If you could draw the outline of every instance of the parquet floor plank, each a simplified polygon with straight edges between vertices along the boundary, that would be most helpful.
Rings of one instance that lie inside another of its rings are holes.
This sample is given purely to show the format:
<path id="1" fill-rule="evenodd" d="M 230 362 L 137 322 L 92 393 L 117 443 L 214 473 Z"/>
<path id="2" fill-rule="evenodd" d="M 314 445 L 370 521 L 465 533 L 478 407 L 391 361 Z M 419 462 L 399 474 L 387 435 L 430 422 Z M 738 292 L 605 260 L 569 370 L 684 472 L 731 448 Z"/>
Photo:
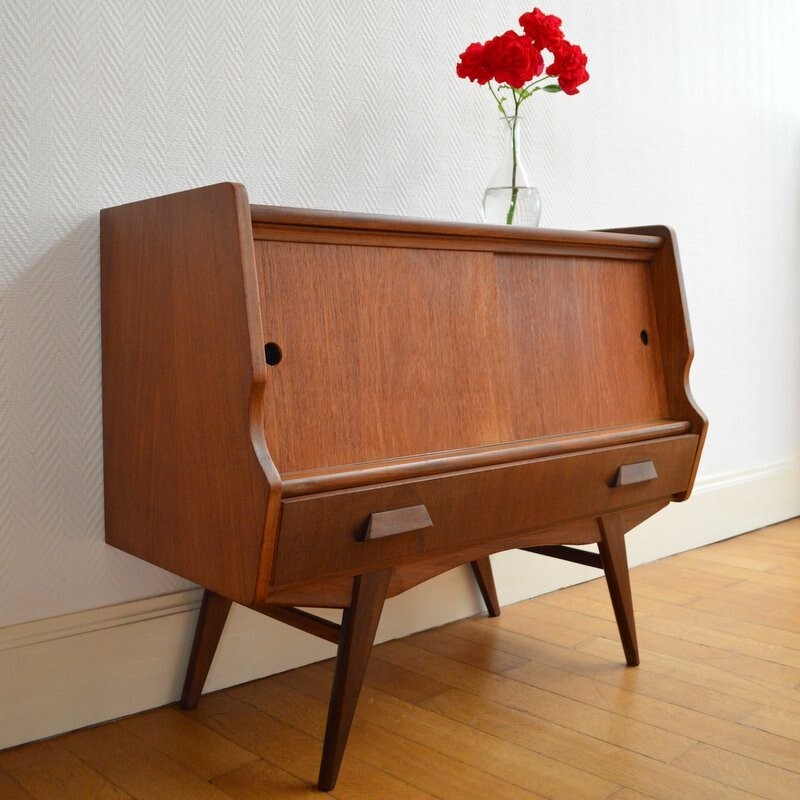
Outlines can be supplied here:
<path id="1" fill-rule="evenodd" d="M 132 796 L 115 784 L 112 779 L 99 773 L 88 764 L 56 742 L 44 742 L 25 746 L 0 754 L 0 766 L 17 784 L 16 788 L 8 781 L 0 784 L 8 794 L 13 798 L 15 791 L 21 798 L 27 795 L 18 793 L 20 789 L 38 800 L 85 800 L 89 798 L 100 800 L 128 800 Z"/>

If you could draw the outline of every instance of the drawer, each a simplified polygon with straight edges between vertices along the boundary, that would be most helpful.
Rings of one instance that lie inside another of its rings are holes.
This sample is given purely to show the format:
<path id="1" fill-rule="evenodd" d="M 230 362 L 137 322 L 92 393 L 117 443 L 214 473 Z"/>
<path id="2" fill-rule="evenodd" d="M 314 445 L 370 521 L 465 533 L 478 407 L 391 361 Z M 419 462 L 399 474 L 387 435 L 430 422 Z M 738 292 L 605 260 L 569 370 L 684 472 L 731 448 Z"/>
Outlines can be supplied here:
<path id="1" fill-rule="evenodd" d="M 294 584 L 367 572 L 433 554 L 442 555 L 468 545 L 555 525 L 575 518 L 601 515 L 610 511 L 641 505 L 681 493 L 687 488 L 698 444 L 698 435 L 685 435 L 613 447 L 394 482 L 284 499 L 272 581 L 273 585 Z M 363 541 L 371 514 L 418 505 L 425 505 L 433 525 L 427 529 Z"/>

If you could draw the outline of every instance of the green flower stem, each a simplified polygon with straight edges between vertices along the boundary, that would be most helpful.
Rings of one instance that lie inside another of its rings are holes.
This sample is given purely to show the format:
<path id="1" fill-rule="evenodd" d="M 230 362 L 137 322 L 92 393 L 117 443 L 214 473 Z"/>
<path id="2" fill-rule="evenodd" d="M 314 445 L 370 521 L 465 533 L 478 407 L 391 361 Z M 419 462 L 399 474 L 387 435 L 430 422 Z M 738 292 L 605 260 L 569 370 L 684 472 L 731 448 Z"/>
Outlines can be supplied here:
<path id="1" fill-rule="evenodd" d="M 527 92 L 531 88 L 544 81 L 555 78 L 553 77 L 555 76 L 545 75 L 532 82 L 518 91 L 521 93 Z M 536 91 L 544 87 L 538 87 L 532 91 Z"/>
<path id="2" fill-rule="evenodd" d="M 507 225 L 512 225 L 515 216 L 518 192 L 518 188 L 516 185 L 517 159 L 516 144 L 516 138 L 515 131 L 517 122 L 517 118 L 515 114 L 512 130 L 512 169 L 511 192 L 511 196 L 509 208 L 507 213 L 506 222 Z"/>
<path id="3" fill-rule="evenodd" d="M 507 225 L 512 225 L 515 216 L 518 193 L 518 187 L 516 186 L 517 160 L 517 151 L 516 128 L 518 121 L 518 115 L 520 103 L 519 97 L 516 91 L 514 91 L 515 110 L 511 127 L 512 145 L 512 167 L 511 196 L 509 208 L 507 213 L 506 222 Z"/>
<path id="4" fill-rule="evenodd" d="M 505 100 L 505 98 L 500 98 L 497 94 L 492 86 L 491 81 L 486 84 L 493 96 L 500 112 L 505 116 L 503 108 L 503 103 Z"/>

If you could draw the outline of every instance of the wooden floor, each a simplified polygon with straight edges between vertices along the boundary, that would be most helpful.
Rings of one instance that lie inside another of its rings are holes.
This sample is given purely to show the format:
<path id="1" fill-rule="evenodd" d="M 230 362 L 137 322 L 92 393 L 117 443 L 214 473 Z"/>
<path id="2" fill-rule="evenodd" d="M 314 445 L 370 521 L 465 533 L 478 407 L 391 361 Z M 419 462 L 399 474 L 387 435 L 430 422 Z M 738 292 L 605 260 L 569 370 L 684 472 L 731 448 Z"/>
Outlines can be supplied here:
<path id="1" fill-rule="evenodd" d="M 337 788 L 330 796 L 341 798 L 496 800 L 543 798 L 566 800 L 632 799 L 689 800 L 800 797 L 800 519 L 632 570 L 642 665 L 626 669 L 604 583 L 598 580 L 504 608 L 500 619 L 475 618 L 379 646 L 375 650 Z M 164 708 L 0 754 L 0 798 L 55 800 L 134 797 L 141 800 L 319 798 L 312 786 L 317 771 L 332 665 L 329 661 L 203 697 L 196 712 Z"/>

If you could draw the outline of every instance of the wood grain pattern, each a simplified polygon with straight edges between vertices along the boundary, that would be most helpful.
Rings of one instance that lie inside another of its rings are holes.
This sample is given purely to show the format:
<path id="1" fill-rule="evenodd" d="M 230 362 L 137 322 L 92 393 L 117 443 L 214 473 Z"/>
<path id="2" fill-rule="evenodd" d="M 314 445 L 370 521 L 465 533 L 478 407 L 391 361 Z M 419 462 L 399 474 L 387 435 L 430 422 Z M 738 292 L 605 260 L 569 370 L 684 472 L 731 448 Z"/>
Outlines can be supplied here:
<path id="1" fill-rule="evenodd" d="M 500 604 L 498 598 L 494 579 L 490 561 L 488 556 L 483 558 L 471 561 L 470 564 L 480 592 L 483 598 L 489 616 L 496 617 L 500 615 Z"/>
<path id="2" fill-rule="evenodd" d="M 694 354 L 694 349 L 675 231 L 667 226 L 646 226 L 616 229 L 616 232 L 660 237 L 663 243 L 652 265 L 652 292 L 659 300 L 656 307 L 664 380 L 668 399 L 669 417 L 691 421 L 693 429 L 700 437 L 697 455 L 688 488 L 676 499 L 685 499 L 691 492 L 708 426 L 708 420 L 694 401 L 689 384 L 689 373 Z"/>
<path id="3" fill-rule="evenodd" d="M 232 604 L 231 600 L 209 590 L 205 590 L 200 608 L 181 698 L 181 706 L 186 709 L 195 707 L 199 699 Z"/>
<path id="4" fill-rule="evenodd" d="M 114 787 L 118 787 L 134 798 L 149 797 L 155 800 L 226 800 L 225 795 L 206 781 L 128 731 L 121 726 L 102 729 L 86 729 L 69 735 L 61 741 L 61 746 L 101 775 Z M 93 797 L 90 792 L 82 797 Z"/>
<path id="5" fill-rule="evenodd" d="M 377 724 L 370 719 L 357 718 L 354 723 L 349 748 L 356 758 L 346 760 L 342 770 L 342 777 L 347 773 L 350 761 L 365 762 L 394 775 L 401 775 L 409 786 L 442 798 L 456 797 L 467 788 L 478 797 L 490 796 L 509 800 L 525 800 L 542 797 L 517 783 L 490 773 L 469 762 L 459 748 L 448 747 L 447 736 L 436 738 L 434 730 L 427 739 L 417 736 L 405 736 L 395 725 Z M 325 713 L 325 697 L 330 672 L 315 669 L 307 682 L 306 691 L 299 691 L 280 682 L 266 688 L 243 686 L 236 689 L 234 695 L 279 720 L 298 726 L 306 733 L 316 736 Z"/>
<path id="6" fill-rule="evenodd" d="M 515 533 L 523 534 L 533 529 L 550 527 L 571 515 L 577 518 L 642 504 L 681 491 L 694 460 L 698 438 L 694 434 L 643 443 L 460 473 L 451 475 L 284 500 L 274 573 L 274 582 L 289 584 L 401 564 L 418 558 L 418 534 L 403 534 L 367 542 L 360 541 L 371 512 L 424 503 L 434 524 L 432 528 L 421 533 L 426 556 Z M 611 488 L 620 464 L 651 459 L 657 466 L 659 478 L 648 483 Z"/>
<path id="7" fill-rule="evenodd" d="M 175 708 L 165 707 L 121 720 L 118 725 L 136 736 L 158 751 L 204 780 L 210 781 L 258 760 L 257 756 L 197 722 Z"/>
<path id="8" fill-rule="evenodd" d="M 691 431 L 691 423 L 685 421 L 655 420 L 651 422 L 617 426 L 609 429 L 554 436 L 488 446 L 462 449 L 440 453 L 430 453 L 401 458 L 383 459 L 376 462 L 364 462 L 354 465 L 288 472 L 282 475 L 282 497 L 287 498 L 308 494 L 452 472 L 572 453 L 630 443 L 681 435 Z"/>
<path id="9" fill-rule="evenodd" d="M 16 794 L 19 798 L 34 797 L 38 800 L 84 800 L 89 797 L 99 800 L 129 800 L 132 796 L 113 782 L 97 772 L 69 751 L 60 746 L 43 744 L 35 747 L 25 747 L 11 751 L 3 757 L 4 769 L 10 777 L 0 783 L 4 793 L 0 796 L 13 800 Z"/>
<path id="10" fill-rule="evenodd" d="M 270 776 L 273 771 L 270 767 L 275 765 L 296 779 L 292 782 L 282 776 L 289 785 L 287 795 L 292 798 L 295 792 L 313 786 L 318 767 L 318 748 L 324 726 L 325 710 L 324 704 L 318 704 L 312 715 L 304 705 L 298 705 L 290 722 L 283 721 L 291 716 L 285 709 L 276 708 L 271 715 L 263 712 L 245 693 L 246 700 L 239 699 L 238 692 L 212 694 L 206 708 L 197 709 L 197 718 L 210 727 L 258 755 L 267 768 L 266 776 L 259 772 L 250 777 L 255 780 Z M 430 800 L 434 797 L 419 780 L 414 786 L 403 778 L 394 767 L 398 763 L 389 756 L 370 760 L 359 758 L 349 759 L 331 796 L 351 800 L 362 800 L 366 798 L 396 798 L 400 800 Z M 270 784 L 250 784 L 250 788 L 257 788 L 259 798 L 272 790 Z M 280 788 L 274 793 L 281 798 Z M 217 785 L 226 785 L 218 780 Z"/>
<path id="11" fill-rule="evenodd" d="M 398 565 L 393 569 L 388 596 L 392 597 L 435 576 L 468 562 L 485 557 L 501 549 L 523 548 L 529 545 L 539 544 L 544 545 L 556 543 L 589 544 L 599 541 L 599 530 L 596 520 L 592 518 L 566 523 L 554 528 L 498 537 L 489 542 L 463 546 L 457 550 Z M 346 577 L 321 583 L 316 582 L 307 585 L 275 587 L 271 595 L 271 603 L 318 607 L 345 608 L 351 601 L 353 578 Z M 629 528 L 642 521 L 663 507 L 662 503 L 643 510 L 636 508 L 635 522 L 626 522 Z M 626 519 L 633 518 L 629 509 L 618 513 Z"/>
<path id="12" fill-rule="evenodd" d="M 5 771 L 0 770 L 0 796 L 7 800 L 34 800 L 34 796 L 24 789 L 21 784 Z"/>
<path id="13" fill-rule="evenodd" d="M 559 544 L 560 545 L 546 545 L 520 548 L 527 552 L 556 558 L 596 568 L 603 569 L 602 560 L 599 554 Z"/>
<path id="14" fill-rule="evenodd" d="M 501 618 L 476 617 L 375 647 L 352 729 L 349 758 L 345 759 L 333 797 L 354 800 L 511 797 L 578 797 L 668 800 L 691 798 L 749 799 L 794 797 L 800 772 L 800 683 L 772 670 L 777 662 L 799 669 L 800 643 L 792 630 L 748 624 L 733 608 L 723 615 L 692 611 L 658 590 L 697 577 L 696 597 L 723 595 L 729 586 L 757 588 L 781 566 L 800 563 L 800 519 L 630 570 L 638 598 L 646 585 L 654 588 L 649 599 L 639 601 L 642 664 L 633 672 L 620 663 L 616 627 L 602 578 L 504 608 Z M 199 777 L 227 799 L 319 797 L 313 788 L 333 666 L 330 660 L 206 696 L 196 711 L 182 712 L 167 708 L 106 724 L 76 745 L 74 737 L 64 736 L 0 753 L 0 796 L 13 800 L 111 797 L 164 798 L 191 796 Z M 779 535 L 783 561 L 748 572 L 735 565 L 757 551 L 766 555 L 771 537 Z M 796 608 L 796 585 L 778 583 L 772 599 L 777 609 Z M 760 629 L 784 645 L 750 638 Z"/>
<path id="15" fill-rule="evenodd" d="M 704 744 L 698 744 L 674 762 L 676 766 L 713 779 L 721 783 L 732 782 L 759 796 L 776 800 L 794 800 L 800 793 L 800 774 L 766 764 L 742 755 Z"/>
<path id="16" fill-rule="evenodd" d="M 355 581 L 351 606 L 345 610 L 342 621 L 342 629 L 330 699 L 318 784 L 320 790 L 327 791 L 335 787 L 341 763 L 381 614 L 388 590 L 390 575 L 389 571 L 359 575 Z"/>
<path id="17" fill-rule="evenodd" d="M 267 499 L 277 483 L 266 459 L 262 431 L 252 423 L 251 401 L 259 403 L 263 383 L 263 338 L 254 331 L 260 320 L 248 318 L 248 310 L 257 303 L 257 287 L 244 265 L 252 256 L 252 238 L 243 237 L 241 222 L 248 209 L 243 188 L 225 184 L 104 210 L 101 214 L 104 458 L 107 542 L 237 601 L 251 603 L 257 594 L 268 504 Z"/>
<path id="18" fill-rule="evenodd" d="M 653 480 L 658 477 L 654 464 L 650 461 L 645 461 L 632 464 L 620 466 L 614 484 L 616 486 L 623 486 L 646 481 Z"/>
<path id="19" fill-rule="evenodd" d="M 627 531 L 618 519 L 612 515 L 600 517 L 601 538 L 598 544 L 603 569 L 628 666 L 635 666 L 639 664 L 639 657 L 628 567 L 624 536 Z"/>
<path id="20" fill-rule="evenodd" d="M 432 523 L 427 510 L 423 504 L 380 512 L 375 512 L 370 515 L 364 539 L 368 541 L 398 534 L 419 531 L 432 527 Z"/>
<path id="21" fill-rule="evenodd" d="M 484 774 L 531 792 L 535 796 L 581 798 L 588 800 L 603 795 L 614 788 L 614 784 L 601 779 L 586 778 L 562 762 L 510 742 L 498 749 L 494 740 L 477 726 L 468 727 L 452 723 L 443 715 L 430 713 L 425 706 L 435 704 L 436 698 L 413 707 L 387 694 L 365 687 L 362 721 L 374 730 L 387 731 L 409 742 L 460 762 L 465 772 L 479 763 Z M 326 671 L 319 667 L 307 672 L 301 685 L 297 686 L 289 678 L 266 687 L 261 687 L 248 695 L 261 706 L 308 703 L 308 696 L 324 701 L 328 681 Z"/>
<path id="22" fill-rule="evenodd" d="M 265 411 L 266 438 L 281 473 L 575 433 L 667 418 L 658 345 L 643 346 L 639 332 L 656 329 L 646 263 L 545 258 L 534 261 L 523 256 L 259 242 L 256 249 L 265 337 L 282 346 L 285 360 L 269 371 Z"/>
<path id="23" fill-rule="evenodd" d="M 267 240 L 305 242 L 351 243 L 355 235 L 368 246 L 385 246 L 420 249 L 461 249 L 496 252 L 521 252 L 531 255 L 591 255 L 597 258 L 626 258 L 636 260 L 652 260 L 662 244 L 660 236 L 594 231 L 574 231 L 522 228 L 394 217 L 253 205 L 251 209 L 254 238 Z"/>
<path id="24" fill-rule="evenodd" d="M 285 607 L 272 604 L 250 606 L 258 612 L 296 628 L 336 644 L 340 642 L 341 629 L 340 625 L 320 616 L 292 607 Z M 351 594 L 343 604 L 344 608 L 349 606 L 352 601 L 352 589 Z"/>

